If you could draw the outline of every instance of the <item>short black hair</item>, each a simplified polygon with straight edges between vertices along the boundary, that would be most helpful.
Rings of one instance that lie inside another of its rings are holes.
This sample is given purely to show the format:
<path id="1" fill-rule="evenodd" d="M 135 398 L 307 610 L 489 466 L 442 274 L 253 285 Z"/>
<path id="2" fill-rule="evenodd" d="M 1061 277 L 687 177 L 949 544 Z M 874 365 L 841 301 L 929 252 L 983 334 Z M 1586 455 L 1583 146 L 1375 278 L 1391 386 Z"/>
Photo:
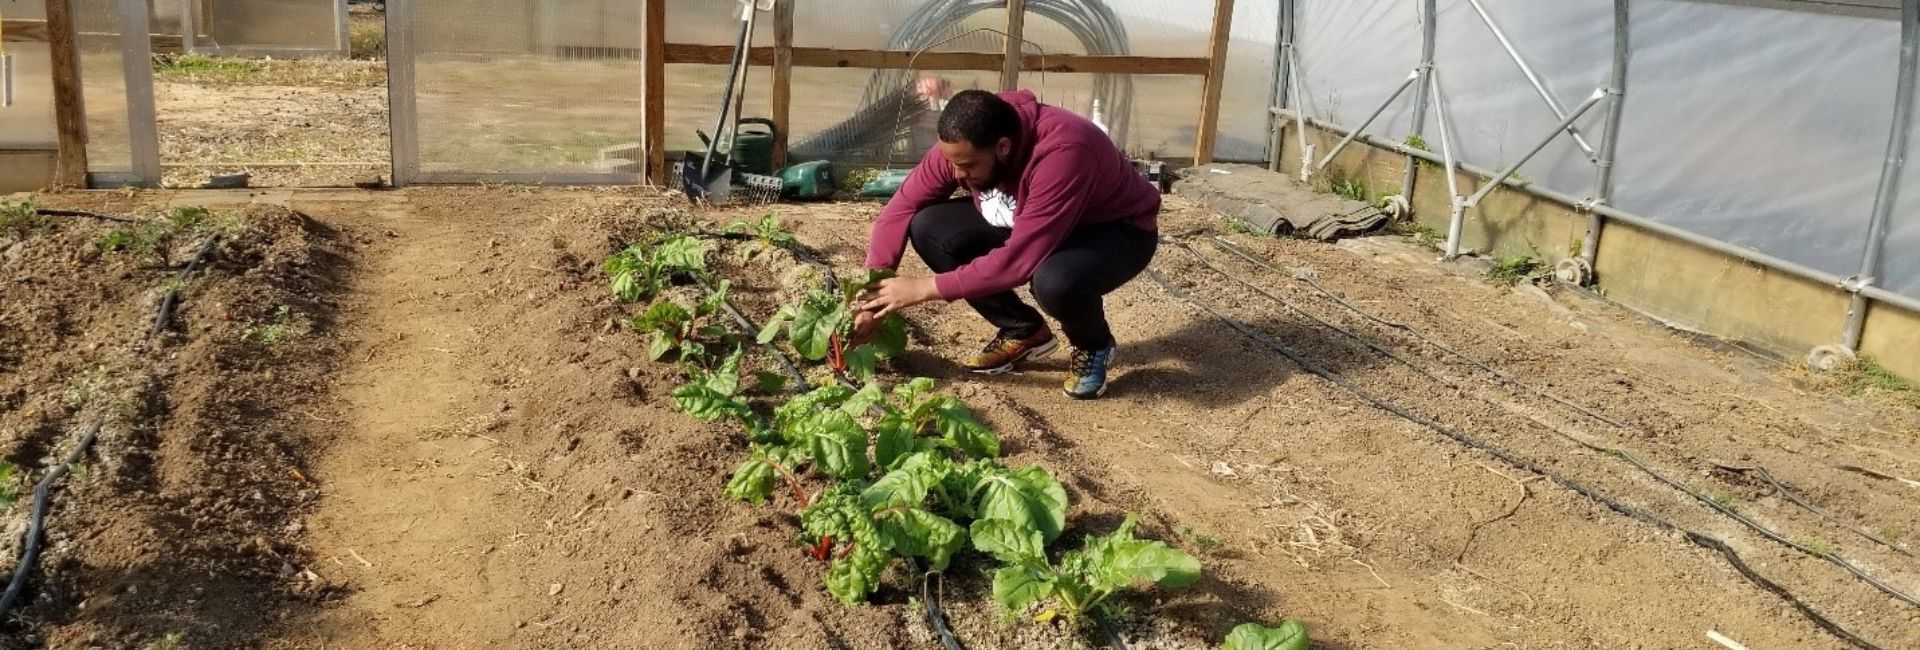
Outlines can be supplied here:
<path id="1" fill-rule="evenodd" d="M 949 100 L 938 121 L 937 134 L 941 141 L 952 143 L 967 142 L 978 148 L 993 148 L 1001 138 L 1018 139 L 1021 129 L 1021 118 L 1013 106 L 993 93 L 978 89 L 959 92 Z"/>

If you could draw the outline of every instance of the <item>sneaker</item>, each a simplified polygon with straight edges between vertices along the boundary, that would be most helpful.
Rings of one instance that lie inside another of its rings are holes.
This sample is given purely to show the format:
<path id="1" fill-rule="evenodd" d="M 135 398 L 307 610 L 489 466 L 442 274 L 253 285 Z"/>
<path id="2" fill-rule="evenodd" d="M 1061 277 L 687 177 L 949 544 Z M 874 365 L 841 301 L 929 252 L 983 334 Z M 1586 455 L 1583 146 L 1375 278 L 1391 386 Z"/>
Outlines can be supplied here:
<path id="1" fill-rule="evenodd" d="M 968 360 L 964 365 L 969 371 L 982 374 L 1001 374 L 1011 371 L 1018 363 L 1050 353 L 1057 347 L 1057 340 L 1051 332 L 1044 329 L 1032 336 L 1021 338 L 1002 335 L 987 344 L 980 353 Z"/>
<path id="2" fill-rule="evenodd" d="M 1082 400 L 1093 399 L 1103 396 L 1107 390 L 1107 374 L 1111 366 L 1117 347 L 1110 346 L 1103 349 L 1090 351 L 1075 349 L 1072 354 L 1069 375 L 1063 385 L 1063 391 L 1069 397 Z"/>

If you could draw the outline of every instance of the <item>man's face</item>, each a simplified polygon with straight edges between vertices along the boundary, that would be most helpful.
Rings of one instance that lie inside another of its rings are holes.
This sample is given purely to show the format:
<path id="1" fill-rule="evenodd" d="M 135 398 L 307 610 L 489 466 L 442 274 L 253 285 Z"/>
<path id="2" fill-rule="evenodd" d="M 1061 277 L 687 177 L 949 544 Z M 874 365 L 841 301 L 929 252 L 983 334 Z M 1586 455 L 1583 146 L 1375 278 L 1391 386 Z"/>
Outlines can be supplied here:
<path id="1" fill-rule="evenodd" d="M 970 187 L 979 188 L 995 188 L 1001 180 L 1000 175 L 1011 153 L 1012 144 L 1010 139 L 1002 137 L 992 149 L 977 148 L 967 141 L 955 142 L 939 141 L 937 146 L 950 165 L 955 179 Z"/>

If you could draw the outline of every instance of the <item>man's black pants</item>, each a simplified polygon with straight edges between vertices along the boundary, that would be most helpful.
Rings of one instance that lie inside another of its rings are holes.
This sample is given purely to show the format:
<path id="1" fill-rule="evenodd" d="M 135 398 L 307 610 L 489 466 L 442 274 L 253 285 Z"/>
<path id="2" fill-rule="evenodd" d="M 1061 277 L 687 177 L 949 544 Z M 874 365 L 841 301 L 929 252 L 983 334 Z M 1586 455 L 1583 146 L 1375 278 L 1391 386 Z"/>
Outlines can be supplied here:
<path id="1" fill-rule="evenodd" d="M 1060 322 L 1061 332 L 1075 348 L 1095 351 L 1115 344 L 1104 310 L 1103 297 L 1127 283 L 1147 267 L 1157 249 L 1157 234 L 1120 221 L 1081 227 L 1072 233 L 1034 270 L 1030 290 L 1044 311 Z M 911 221 L 910 239 L 917 254 L 935 272 L 950 272 L 1006 244 L 1013 230 L 989 224 L 969 199 L 963 198 L 935 204 L 919 211 Z M 1014 291 L 1010 290 L 966 301 L 1005 336 L 1029 337 L 1047 328 L 1041 313 L 1024 302 Z"/>

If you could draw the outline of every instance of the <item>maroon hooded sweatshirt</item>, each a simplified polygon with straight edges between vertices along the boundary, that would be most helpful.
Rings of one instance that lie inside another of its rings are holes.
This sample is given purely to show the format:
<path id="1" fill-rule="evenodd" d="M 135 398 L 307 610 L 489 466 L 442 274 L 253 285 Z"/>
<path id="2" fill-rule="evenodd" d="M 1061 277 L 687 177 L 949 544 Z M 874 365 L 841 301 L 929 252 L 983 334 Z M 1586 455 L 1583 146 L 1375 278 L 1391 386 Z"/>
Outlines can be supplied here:
<path id="1" fill-rule="evenodd" d="M 1094 123 L 1065 109 L 1040 103 L 1031 92 L 1023 90 L 997 94 L 1016 108 L 1023 127 L 1014 144 L 1009 169 L 1001 170 L 999 191 L 1016 199 L 1012 233 L 1005 245 L 953 271 L 934 276 L 941 298 L 958 300 L 994 294 L 1028 283 L 1037 267 L 1079 226 L 1124 221 L 1148 231 L 1156 231 L 1161 198 L 1156 188 L 1134 170 L 1129 160 Z M 869 269 L 896 269 L 905 250 L 912 217 L 925 207 L 949 199 L 960 185 L 953 176 L 951 166 L 937 147 L 929 151 L 881 213 L 873 227 L 866 264 Z M 969 188 L 978 209 L 981 194 L 990 188 Z"/>

